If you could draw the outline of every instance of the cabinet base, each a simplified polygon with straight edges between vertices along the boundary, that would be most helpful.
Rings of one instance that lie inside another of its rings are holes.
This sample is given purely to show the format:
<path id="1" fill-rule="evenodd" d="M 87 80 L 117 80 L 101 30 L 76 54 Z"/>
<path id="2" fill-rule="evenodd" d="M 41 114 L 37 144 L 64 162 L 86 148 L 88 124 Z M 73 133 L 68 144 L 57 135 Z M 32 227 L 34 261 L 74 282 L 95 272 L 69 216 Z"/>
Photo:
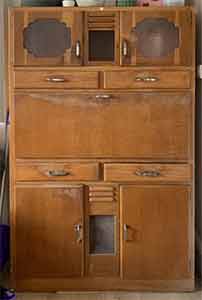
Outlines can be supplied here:
<path id="1" fill-rule="evenodd" d="M 149 280 L 145 281 L 141 280 L 124 280 L 112 278 L 108 279 L 100 278 L 71 279 L 63 279 L 34 279 L 18 280 L 13 282 L 12 286 L 14 286 L 18 292 L 53 292 L 84 291 L 144 291 L 169 292 L 192 291 L 195 289 L 195 283 L 194 279 L 178 280 Z"/>

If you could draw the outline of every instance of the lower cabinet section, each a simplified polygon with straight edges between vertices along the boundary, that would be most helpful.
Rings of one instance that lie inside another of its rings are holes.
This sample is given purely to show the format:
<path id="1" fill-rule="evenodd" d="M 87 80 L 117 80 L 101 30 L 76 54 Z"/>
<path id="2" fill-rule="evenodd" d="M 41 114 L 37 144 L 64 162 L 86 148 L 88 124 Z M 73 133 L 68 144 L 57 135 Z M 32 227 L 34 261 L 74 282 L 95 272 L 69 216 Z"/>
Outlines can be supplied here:
<path id="1" fill-rule="evenodd" d="M 171 280 L 185 278 L 189 278 L 191 273 L 190 238 L 189 234 L 191 203 L 191 192 L 189 188 L 185 186 L 128 186 L 121 186 L 121 221 L 123 241 L 122 246 L 122 276 L 124 279 L 149 280 Z"/>
<path id="2" fill-rule="evenodd" d="M 79 277 L 83 275 L 84 254 L 83 239 L 83 225 L 84 221 L 83 216 L 83 186 L 59 186 L 57 187 L 48 185 L 43 187 L 39 186 L 24 186 L 16 188 L 16 204 L 15 237 L 15 245 L 16 249 L 15 262 L 15 269 L 17 278 L 35 278 L 58 277 Z"/>
<path id="3" fill-rule="evenodd" d="M 13 235 L 13 275 L 15 286 L 18 290 L 49 291 L 82 289 L 87 290 L 134 290 L 138 289 L 161 290 L 189 290 L 193 288 L 193 241 L 192 194 L 191 187 L 187 184 L 158 184 L 154 185 L 144 184 L 109 184 L 75 185 L 55 183 L 22 183 L 16 185 L 16 200 L 13 206 L 15 213 Z M 31 284 L 35 282 L 35 287 Z"/>

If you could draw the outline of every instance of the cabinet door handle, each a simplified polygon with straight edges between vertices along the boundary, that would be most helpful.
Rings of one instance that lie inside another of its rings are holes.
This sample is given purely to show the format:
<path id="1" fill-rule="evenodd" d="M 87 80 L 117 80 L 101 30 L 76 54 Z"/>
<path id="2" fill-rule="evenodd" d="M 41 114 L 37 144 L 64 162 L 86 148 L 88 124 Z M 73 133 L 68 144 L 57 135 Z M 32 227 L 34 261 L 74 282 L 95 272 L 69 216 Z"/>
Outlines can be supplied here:
<path id="1" fill-rule="evenodd" d="M 54 77 L 48 77 L 47 76 L 46 81 L 54 83 L 61 83 L 66 81 L 64 77 L 60 76 L 62 77 L 58 76 L 60 77 L 56 77 L 52 76 Z"/>
<path id="2" fill-rule="evenodd" d="M 129 226 L 126 224 L 124 224 L 123 229 L 124 233 L 123 231 L 124 235 L 124 240 L 127 241 L 128 241 L 128 232 Z"/>
<path id="3" fill-rule="evenodd" d="M 149 82 L 154 83 L 160 80 L 158 77 L 148 76 L 144 77 L 139 76 L 135 77 L 135 81 L 138 82 L 142 82 L 146 83 Z"/>
<path id="4" fill-rule="evenodd" d="M 128 54 L 128 44 L 126 40 L 123 40 L 122 45 L 122 54 L 125 58 Z"/>
<path id="5" fill-rule="evenodd" d="M 81 224 L 77 224 L 73 226 L 75 227 L 74 228 L 76 233 L 76 239 L 77 243 L 79 243 L 83 241 L 83 229 Z"/>
<path id="6" fill-rule="evenodd" d="M 94 97 L 98 100 L 108 100 L 112 98 L 112 96 L 107 94 L 102 94 L 104 95 L 97 95 Z"/>
<path id="7" fill-rule="evenodd" d="M 152 170 L 138 170 L 140 171 L 136 171 L 135 174 L 136 176 L 147 177 L 157 177 L 161 176 L 161 175 L 160 171 Z"/>
<path id="8" fill-rule="evenodd" d="M 80 41 L 77 41 L 75 47 L 75 53 L 76 57 L 80 57 L 81 53 L 81 46 Z"/>
<path id="9" fill-rule="evenodd" d="M 48 176 L 54 177 L 67 176 L 71 175 L 71 173 L 67 171 L 63 170 L 49 170 L 48 172 Z"/>

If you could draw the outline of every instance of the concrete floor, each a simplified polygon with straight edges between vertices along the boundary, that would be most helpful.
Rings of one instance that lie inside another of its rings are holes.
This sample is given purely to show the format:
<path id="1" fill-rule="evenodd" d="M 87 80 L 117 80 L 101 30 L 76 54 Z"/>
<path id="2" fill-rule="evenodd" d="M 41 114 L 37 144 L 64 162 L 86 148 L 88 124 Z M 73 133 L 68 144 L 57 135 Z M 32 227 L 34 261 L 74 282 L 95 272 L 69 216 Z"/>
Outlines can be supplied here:
<path id="1" fill-rule="evenodd" d="M 202 300 L 202 292 L 188 293 L 127 293 L 123 292 L 123 293 L 119 292 L 115 293 L 108 292 L 104 293 L 100 292 L 102 293 L 75 293 L 53 294 L 18 294 L 17 296 L 17 300 Z"/>

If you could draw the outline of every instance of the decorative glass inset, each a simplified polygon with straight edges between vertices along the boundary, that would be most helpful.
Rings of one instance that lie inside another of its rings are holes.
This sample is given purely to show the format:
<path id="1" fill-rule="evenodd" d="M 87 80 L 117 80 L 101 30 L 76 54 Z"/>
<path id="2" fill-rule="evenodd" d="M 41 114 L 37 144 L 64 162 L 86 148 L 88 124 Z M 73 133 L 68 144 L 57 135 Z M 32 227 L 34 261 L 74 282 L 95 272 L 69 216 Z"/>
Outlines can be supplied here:
<path id="1" fill-rule="evenodd" d="M 65 51 L 71 47 L 71 30 L 66 24 L 59 21 L 55 19 L 38 19 L 28 25 L 28 26 L 24 31 L 24 46 L 33 56 L 38 57 L 56 57 L 64 55 Z"/>
<path id="2" fill-rule="evenodd" d="M 115 251 L 115 229 L 114 231 L 115 225 L 115 218 L 114 216 L 102 215 L 98 215 L 94 216 L 90 216 L 90 225 L 89 223 L 90 229 L 90 254 L 113 254 Z"/>
<path id="3" fill-rule="evenodd" d="M 179 30 L 174 23 L 170 22 L 164 18 L 147 18 L 137 24 L 135 28 L 132 29 L 131 34 L 131 39 L 138 51 L 140 55 L 146 58 L 162 58 L 174 54 L 175 49 L 179 47 Z"/>

